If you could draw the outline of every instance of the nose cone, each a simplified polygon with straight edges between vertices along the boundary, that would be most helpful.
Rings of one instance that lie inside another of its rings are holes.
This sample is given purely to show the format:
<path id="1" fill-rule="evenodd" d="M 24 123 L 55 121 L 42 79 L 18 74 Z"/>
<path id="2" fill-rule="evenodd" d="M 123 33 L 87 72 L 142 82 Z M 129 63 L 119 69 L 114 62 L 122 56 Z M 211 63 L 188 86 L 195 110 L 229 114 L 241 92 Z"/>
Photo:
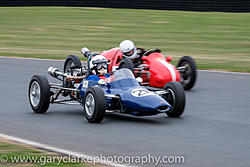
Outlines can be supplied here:
<path id="1" fill-rule="evenodd" d="M 152 95 L 143 97 L 132 98 L 134 99 L 126 103 L 126 107 L 127 111 L 134 115 L 154 115 L 156 114 L 165 112 L 170 110 L 171 109 L 171 105 L 161 97 L 155 94 L 156 95 Z"/>
<path id="2" fill-rule="evenodd" d="M 154 114 L 155 112 L 155 114 L 162 113 L 169 111 L 171 109 L 171 105 L 166 101 L 162 98 L 160 96 L 156 95 L 154 98 L 146 99 L 145 100 L 143 105 L 142 106 L 140 110 L 141 112 L 146 114 L 146 115 L 150 113 Z"/>
<path id="3" fill-rule="evenodd" d="M 170 105 L 162 105 L 157 107 L 157 111 L 161 113 L 161 112 L 165 112 L 164 113 L 170 110 L 171 109 Z"/>

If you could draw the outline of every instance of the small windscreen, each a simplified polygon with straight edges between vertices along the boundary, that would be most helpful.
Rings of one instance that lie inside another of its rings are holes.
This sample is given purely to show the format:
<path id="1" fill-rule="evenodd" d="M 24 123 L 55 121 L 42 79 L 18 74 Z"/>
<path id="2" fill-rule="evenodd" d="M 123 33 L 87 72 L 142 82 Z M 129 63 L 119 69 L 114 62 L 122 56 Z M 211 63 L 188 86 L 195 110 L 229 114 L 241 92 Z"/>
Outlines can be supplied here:
<path id="1" fill-rule="evenodd" d="M 124 79 L 129 79 L 127 78 L 135 79 L 135 78 L 132 72 L 130 72 L 132 71 L 126 68 L 121 68 L 123 69 L 120 69 L 114 72 L 112 76 L 106 79 L 106 82 L 110 82 L 108 83 Z"/>

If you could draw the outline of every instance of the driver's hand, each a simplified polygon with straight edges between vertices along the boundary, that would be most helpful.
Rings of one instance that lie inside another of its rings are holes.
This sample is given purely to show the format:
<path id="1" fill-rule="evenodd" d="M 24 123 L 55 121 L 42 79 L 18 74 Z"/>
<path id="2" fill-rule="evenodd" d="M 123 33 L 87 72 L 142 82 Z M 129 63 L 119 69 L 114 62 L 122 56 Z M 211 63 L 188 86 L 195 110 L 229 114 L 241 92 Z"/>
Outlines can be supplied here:
<path id="1" fill-rule="evenodd" d="M 101 78 L 98 82 L 99 85 L 105 85 L 107 83 L 102 79 Z"/>
<path id="2" fill-rule="evenodd" d="M 144 80 L 140 77 L 138 77 L 136 78 L 137 82 L 142 83 L 143 81 Z"/>

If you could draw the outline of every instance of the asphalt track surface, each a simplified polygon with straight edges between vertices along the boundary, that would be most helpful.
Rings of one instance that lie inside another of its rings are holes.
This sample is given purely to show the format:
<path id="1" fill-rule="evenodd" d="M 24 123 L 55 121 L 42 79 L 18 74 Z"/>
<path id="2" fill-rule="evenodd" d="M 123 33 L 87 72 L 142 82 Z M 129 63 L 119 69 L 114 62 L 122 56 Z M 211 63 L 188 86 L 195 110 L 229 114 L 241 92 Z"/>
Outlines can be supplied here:
<path id="1" fill-rule="evenodd" d="M 51 105 L 46 114 L 34 114 L 29 105 L 27 92 L 30 79 L 34 74 L 41 74 L 47 76 L 52 81 L 57 81 L 47 75 L 47 67 L 52 66 L 62 69 L 63 65 L 62 61 L 37 60 L 4 58 L 0 58 L 0 124 L 0 133 L 2 133 L 38 142 L 52 146 L 90 155 L 139 155 L 144 156 L 150 154 L 155 156 L 176 155 L 181 155 L 185 157 L 185 164 L 161 164 L 158 166 L 174 166 L 201 167 L 222 166 L 233 167 L 237 166 L 246 167 L 250 167 L 250 75 L 199 71 L 197 83 L 192 91 L 186 91 L 186 106 L 185 111 L 181 118 L 169 118 L 163 114 L 155 116 L 145 117 L 136 117 L 114 113 L 107 114 L 101 124 L 92 124 L 88 123 L 83 114 L 81 106 Z M 152 162 L 146 166 L 153 166 Z"/>

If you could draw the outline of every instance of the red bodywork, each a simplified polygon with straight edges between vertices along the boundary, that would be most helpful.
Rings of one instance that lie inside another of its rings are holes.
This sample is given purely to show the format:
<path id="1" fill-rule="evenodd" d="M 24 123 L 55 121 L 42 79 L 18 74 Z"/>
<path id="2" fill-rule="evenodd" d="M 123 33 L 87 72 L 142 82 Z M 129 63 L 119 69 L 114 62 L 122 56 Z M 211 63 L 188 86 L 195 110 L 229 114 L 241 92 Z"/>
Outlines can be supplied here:
<path id="1" fill-rule="evenodd" d="M 159 52 L 154 52 L 146 56 L 144 56 L 141 58 L 143 62 L 142 63 L 139 67 L 135 68 L 135 69 L 134 73 L 135 77 L 141 77 L 143 80 L 142 85 L 146 85 L 148 86 L 161 88 L 165 86 L 166 83 L 172 81 L 176 81 L 180 82 L 180 75 L 176 68 L 171 64 L 168 62 L 171 61 L 171 58 L 166 58 Z M 115 71 L 119 66 L 121 60 L 122 60 L 123 56 L 122 52 L 117 48 L 113 48 L 113 49 L 102 52 L 101 55 L 105 56 L 110 62 L 109 68 L 109 72 L 111 71 Z"/>
<path id="2" fill-rule="evenodd" d="M 104 51 L 100 54 L 107 58 L 110 63 L 109 66 L 109 71 L 108 69 L 109 73 L 111 71 L 115 71 L 115 69 L 119 67 L 120 61 L 122 60 L 123 56 L 123 55 L 119 48 L 113 48 L 113 49 L 105 51 Z"/>

